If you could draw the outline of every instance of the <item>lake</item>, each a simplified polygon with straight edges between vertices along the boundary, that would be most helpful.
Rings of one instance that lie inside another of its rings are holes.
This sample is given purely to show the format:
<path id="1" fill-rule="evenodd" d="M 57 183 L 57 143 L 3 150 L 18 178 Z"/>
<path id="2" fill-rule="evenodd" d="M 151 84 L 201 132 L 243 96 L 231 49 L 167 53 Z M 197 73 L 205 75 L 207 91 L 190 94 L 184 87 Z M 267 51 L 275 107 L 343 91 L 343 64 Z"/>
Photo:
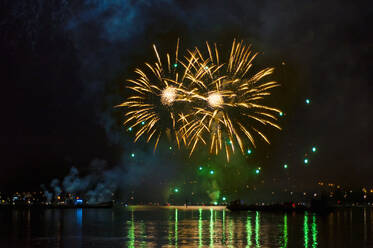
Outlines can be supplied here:
<path id="1" fill-rule="evenodd" d="M 304 247 L 308 248 L 321 247 L 373 247 L 373 208 L 347 208 L 339 209 L 329 215 L 321 216 L 310 213 L 271 213 L 247 211 L 236 213 L 220 207 L 156 207 L 134 206 L 125 208 L 101 209 L 10 209 L 0 211 L 0 247 L 66 247 L 70 248 L 79 247 L 231 247 Z"/>

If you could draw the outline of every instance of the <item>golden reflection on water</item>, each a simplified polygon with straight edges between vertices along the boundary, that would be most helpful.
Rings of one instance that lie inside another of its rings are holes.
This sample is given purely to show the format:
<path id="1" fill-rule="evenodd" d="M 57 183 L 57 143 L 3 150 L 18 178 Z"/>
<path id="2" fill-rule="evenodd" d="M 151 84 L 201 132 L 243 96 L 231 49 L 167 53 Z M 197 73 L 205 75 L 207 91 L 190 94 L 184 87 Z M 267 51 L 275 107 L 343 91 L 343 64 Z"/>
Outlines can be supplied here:
<path id="1" fill-rule="evenodd" d="M 213 217 L 214 213 L 213 209 L 210 209 L 210 246 L 213 246 L 214 242 L 213 236 L 214 234 L 214 221 Z"/>
<path id="2" fill-rule="evenodd" d="M 238 213 L 234 213 L 221 209 L 206 207 L 200 207 L 192 209 L 174 208 L 165 209 L 162 213 L 156 212 L 152 213 L 158 218 L 156 222 L 146 219 L 148 218 L 141 219 L 141 213 L 138 219 L 136 209 L 132 208 L 129 212 L 129 216 L 126 227 L 127 227 L 126 247 L 159 247 L 159 244 L 165 244 L 161 247 L 245 247 L 249 248 L 254 247 L 258 248 L 263 247 L 280 247 L 284 248 L 288 247 L 289 232 L 288 228 L 289 222 L 294 216 L 285 214 L 282 215 L 263 215 L 263 220 L 260 212 L 254 212 L 250 211 Z M 303 232 L 304 238 L 303 243 L 305 248 L 314 248 L 318 247 L 318 243 L 317 216 L 305 212 L 303 222 Z M 268 216 L 275 219 L 277 224 L 269 226 Z M 277 233 L 278 239 L 272 238 Z"/>
<path id="3" fill-rule="evenodd" d="M 140 224 L 140 235 L 141 241 L 140 246 L 142 247 L 146 247 L 146 235 L 145 233 L 146 229 L 144 221 L 141 221 Z"/>
<path id="4" fill-rule="evenodd" d="M 226 216 L 225 218 L 226 214 L 226 210 L 224 209 L 223 208 L 222 215 L 222 242 L 223 244 L 226 243 L 226 227 L 225 229 L 226 221 L 225 223 Z"/>
<path id="5" fill-rule="evenodd" d="M 202 208 L 199 208 L 199 214 L 198 229 L 199 243 L 199 247 L 202 247 L 203 243 L 202 244 L 202 239 L 203 225 L 202 212 Z"/>
<path id="6" fill-rule="evenodd" d="M 233 219 L 229 219 L 228 232 L 228 244 L 230 244 L 234 241 L 233 240 L 234 226 Z"/>

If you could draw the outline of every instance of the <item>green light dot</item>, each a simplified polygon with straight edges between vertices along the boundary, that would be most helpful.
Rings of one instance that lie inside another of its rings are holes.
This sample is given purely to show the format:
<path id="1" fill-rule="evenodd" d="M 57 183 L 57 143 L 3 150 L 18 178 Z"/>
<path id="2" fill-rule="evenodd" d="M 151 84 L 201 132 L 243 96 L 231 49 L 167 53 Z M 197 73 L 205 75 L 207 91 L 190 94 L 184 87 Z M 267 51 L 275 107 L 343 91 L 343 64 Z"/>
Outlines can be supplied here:
<path id="1" fill-rule="evenodd" d="M 176 188 L 174 190 L 175 193 L 179 192 L 179 190 L 180 189 Z"/>
<path id="2" fill-rule="evenodd" d="M 131 157 L 134 158 L 135 156 L 135 154 L 133 153 L 131 153 Z"/>
<path id="3" fill-rule="evenodd" d="M 283 112 L 281 112 L 280 111 L 279 116 L 283 116 Z"/>
<path id="4" fill-rule="evenodd" d="M 310 104 L 310 99 L 307 99 L 305 100 L 306 104 Z"/>
<path id="5" fill-rule="evenodd" d="M 285 163 L 283 167 L 286 169 L 288 168 L 288 165 L 286 164 Z"/>
<path id="6" fill-rule="evenodd" d="M 222 199 L 224 201 L 226 201 L 226 197 L 223 196 Z"/>
<path id="7" fill-rule="evenodd" d="M 200 172 L 203 168 L 201 165 L 199 168 Z"/>
<path id="8" fill-rule="evenodd" d="M 208 70 L 210 68 L 207 66 L 205 66 L 205 70 Z"/>
<path id="9" fill-rule="evenodd" d="M 305 160 L 304 158 L 304 163 L 307 164 L 308 164 L 309 160 L 306 158 Z"/>
<path id="10" fill-rule="evenodd" d="M 218 201 L 217 203 L 215 200 L 214 205 L 218 205 Z"/>
<path id="11" fill-rule="evenodd" d="M 210 174 L 213 175 L 214 173 L 214 171 L 212 170 L 210 170 Z"/>
<path id="12" fill-rule="evenodd" d="M 258 174 L 260 173 L 260 170 L 258 169 L 256 169 L 255 173 Z"/>
<path id="13" fill-rule="evenodd" d="M 146 123 L 143 121 L 140 123 L 143 125 Z"/>
<path id="14" fill-rule="evenodd" d="M 169 150 L 172 150 L 172 147 L 170 145 Z"/>
<path id="15" fill-rule="evenodd" d="M 247 154 L 251 154 L 252 152 L 251 148 L 250 150 L 249 148 L 247 151 Z"/>
<path id="16" fill-rule="evenodd" d="M 129 126 L 128 131 L 132 131 L 132 127 L 130 127 Z"/>
<path id="17" fill-rule="evenodd" d="M 316 152 L 317 148 L 316 150 L 316 147 L 313 147 L 312 150 L 312 152 Z"/>
<path id="18" fill-rule="evenodd" d="M 176 68 L 178 65 L 176 62 L 173 66 Z"/>

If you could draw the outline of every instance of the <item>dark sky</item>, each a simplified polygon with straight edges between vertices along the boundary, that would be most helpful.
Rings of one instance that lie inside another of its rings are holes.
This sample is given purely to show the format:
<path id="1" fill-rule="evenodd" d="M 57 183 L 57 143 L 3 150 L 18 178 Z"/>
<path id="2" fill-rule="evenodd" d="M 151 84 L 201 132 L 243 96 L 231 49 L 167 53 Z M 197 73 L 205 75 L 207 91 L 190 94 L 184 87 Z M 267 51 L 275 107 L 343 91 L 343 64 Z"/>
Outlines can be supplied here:
<path id="1" fill-rule="evenodd" d="M 258 148 L 257 159 L 275 174 L 276 168 L 285 162 L 292 166 L 292 174 L 299 178 L 311 176 L 335 182 L 354 185 L 371 184 L 372 167 L 373 85 L 371 79 L 373 42 L 371 29 L 372 1 L 175 1 L 167 0 L 147 1 L 143 0 L 135 1 L 116 0 L 110 1 L 88 0 L 83 1 L 53 0 L 21 1 L 5 0 L 0 2 L 0 32 L 1 114 L 0 131 L 1 158 L 0 190 L 19 190 L 38 189 L 41 183 L 49 184 L 52 178 L 65 176 L 73 165 L 86 174 L 93 161 L 102 160 L 109 168 L 119 165 L 128 171 L 125 158 L 131 152 L 141 150 L 145 156 L 158 156 L 151 154 L 145 144 L 133 145 L 131 138 L 120 126 L 120 112 L 112 107 L 123 99 L 125 79 L 132 76 L 134 67 L 139 66 L 146 60 L 153 60 L 151 45 L 155 42 L 162 50 L 174 46 L 177 38 L 181 37 L 183 49 L 201 45 L 207 40 L 218 43 L 228 50 L 234 36 L 253 44 L 254 50 L 262 52 L 258 63 L 276 67 L 276 76 L 282 86 L 272 100 L 287 113 L 282 122 L 284 130 L 274 134 L 272 145 Z M 305 154 L 314 145 L 318 146 L 318 152 L 307 171 L 302 163 Z M 173 158 L 182 167 L 187 159 L 181 154 Z M 307 97 L 311 99 L 310 106 L 303 103 Z"/>

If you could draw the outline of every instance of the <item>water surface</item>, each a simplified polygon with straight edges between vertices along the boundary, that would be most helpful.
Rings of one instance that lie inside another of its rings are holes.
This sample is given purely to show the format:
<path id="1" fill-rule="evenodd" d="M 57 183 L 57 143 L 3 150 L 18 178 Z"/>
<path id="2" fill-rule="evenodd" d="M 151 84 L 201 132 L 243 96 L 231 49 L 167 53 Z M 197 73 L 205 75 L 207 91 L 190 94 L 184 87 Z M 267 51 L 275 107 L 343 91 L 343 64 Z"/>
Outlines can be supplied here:
<path id="1" fill-rule="evenodd" d="M 307 248 L 322 247 L 373 247 L 373 209 L 367 208 L 340 209 L 326 216 L 321 216 L 310 213 L 292 213 L 288 214 L 256 212 L 250 211 L 235 213 L 216 207 L 173 208 L 143 207 L 135 207 L 108 209 L 52 209 L 40 210 L 34 209 L 14 210 L 1 210 L 0 215 L 0 247 L 97 247 L 201 247 L 303 247 Z"/>

